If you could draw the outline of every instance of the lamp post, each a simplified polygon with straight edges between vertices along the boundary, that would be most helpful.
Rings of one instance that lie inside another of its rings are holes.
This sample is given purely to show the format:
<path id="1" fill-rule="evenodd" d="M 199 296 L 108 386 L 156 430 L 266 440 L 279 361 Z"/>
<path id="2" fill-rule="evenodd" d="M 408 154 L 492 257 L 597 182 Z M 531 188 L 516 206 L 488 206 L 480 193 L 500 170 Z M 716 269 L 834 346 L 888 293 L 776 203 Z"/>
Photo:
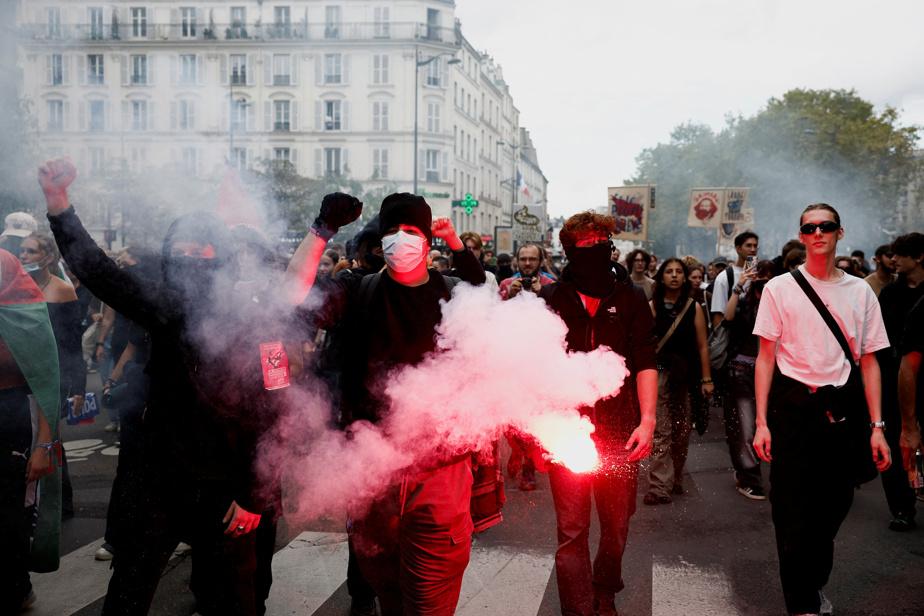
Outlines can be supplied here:
<path id="1" fill-rule="evenodd" d="M 511 198 L 510 223 L 512 226 L 515 206 L 517 185 L 516 178 L 517 171 L 516 158 L 516 152 L 520 145 L 508 144 L 503 141 L 496 142 L 496 146 L 507 145 L 511 147 L 513 151 L 512 154 L 512 175 L 510 179 L 500 182 L 502 184 L 509 180 L 511 184 Z"/>
<path id="2" fill-rule="evenodd" d="M 418 191 L 418 171 L 419 167 L 418 154 L 419 124 L 419 115 L 418 111 L 419 95 L 419 68 L 433 62 L 442 56 L 450 55 L 454 55 L 456 52 L 443 52 L 433 56 L 423 61 L 420 60 L 419 47 L 415 45 L 415 79 L 414 83 L 415 87 L 414 94 L 415 98 L 414 105 L 414 145 L 413 194 L 417 195 Z M 456 57 L 448 61 L 449 65 L 457 64 L 462 61 Z"/>

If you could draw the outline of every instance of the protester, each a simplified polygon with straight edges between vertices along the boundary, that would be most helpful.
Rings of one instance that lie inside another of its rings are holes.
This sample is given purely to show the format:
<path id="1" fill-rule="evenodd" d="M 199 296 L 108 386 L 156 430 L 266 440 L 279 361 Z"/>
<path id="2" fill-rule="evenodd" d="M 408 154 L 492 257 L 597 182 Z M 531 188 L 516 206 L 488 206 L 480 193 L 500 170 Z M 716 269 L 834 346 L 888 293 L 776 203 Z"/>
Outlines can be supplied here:
<path id="1" fill-rule="evenodd" d="M 37 230 L 37 223 L 33 216 L 24 212 L 14 212 L 6 216 L 4 223 L 4 229 L 0 237 L 0 249 L 5 250 L 17 257 L 20 253 L 21 241 Z"/>
<path id="2" fill-rule="evenodd" d="M 415 363 L 435 348 L 434 331 L 440 320 L 440 300 L 449 298 L 449 284 L 442 275 L 427 269 L 426 257 L 435 236 L 445 240 L 453 252 L 454 265 L 474 284 L 484 284 L 484 272 L 473 253 L 460 241 L 448 217 L 432 221 L 430 207 L 423 198 L 407 193 L 389 195 L 383 202 L 378 218 L 387 270 L 373 276 L 316 280 L 315 273 L 326 239 L 358 217 L 363 204 L 349 195 L 338 193 L 326 196 L 310 233 L 300 245 L 286 273 L 286 295 L 293 305 L 303 305 L 307 317 L 322 329 L 339 320 L 354 330 L 345 332 L 355 344 L 346 345 L 342 379 L 342 415 L 346 425 L 358 420 L 379 421 L 385 402 L 367 386 L 397 367 Z M 473 525 L 469 509 L 472 481 L 471 457 L 467 454 L 446 460 L 434 451 L 429 459 L 422 459 L 382 495 L 363 516 L 351 511 L 350 541 L 362 574 L 376 592 L 383 616 L 406 613 L 452 614 L 458 601 L 463 574 L 469 559 Z M 366 313 L 366 318 L 349 317 L 348 313 Z"/>
<path id="3" fill-rule="evenodd" d="M 519 292 L 526 290 L 537 294 L 542 286 L 555 281 L 542 271 L 543 263 L 543 253 L 541 247 L 531 242 L 525 242 L 518 247 L 516 257 L 518 272 L 511 277 L 501 281 L 498 291 L 502 299 L 514 298 Z"/>
<path id="4" fill-rule="evenodd" d="M 855 261 L 851 257 L 842 255 L 835 258 L 835 267 L 842 270 L 848 274 L 855 277 L 866 277 L 862 275 Z"/>
<path id="5" fill-rule="evenodd" d="M 559 236 L 568 261 L 559 282 L 542 286 L 538 294 L 568 325 L 567 343 L 569 351 L 586 352 L 605 346 L 625 357 L 629 374 L 619 394 L 581 410 L 595 425 L 593 438 L 601 459 L 599 472 L 577 474 L 560 464 L 552 464 L 549 475 L 557 522 L 558 547 L 555 560 L 559 595 L 563 614 L 586 616 L 616 616 L 615 595 L 626 587 L 622 577 L 622 559 L 626 545 L 629 521 L 635 510 L 639 462 L 650 454 L 655 421 L 656 385 L 654 323 L 647 308 L 643 290 L 631 283 L 627 270 L 611 261 L 612 245 L 609 239 L 616 227 L 614 218 L 589 211 L 574 215 L 565 222 Z M 600 523 L 600 544 L 592 566 L 588 541 L 591 511 L 591 493 L 595 501 Z"/>
<path id="6" fill-rule="evenodd" d="M 433 266 L 437 271 L 442 272 L 450 270 L 450 261 L 445 257 L 441 256 L 432 260 Z"/>
<path id="7" fill-rule="evenodd" d="M 483 243 L 480 236 L 476 233 L 471 231 L 466 231 L 459 236 L 465 245 L 478 259 L 485 273 L 486 281 L 486 285 L 493 290 L 497 290 L 498 286 L 498 282 L 494 272 L 497 269 L 492 266 L 486 266 L 483 257 Z M 457 275 L 454 271 L 450 275 Z"/>
<path id="8" fill-rule="evenodd" d="M 59 387 L 56 343 L 43 296 L 35 282 L 24 272 L 18 260 L 6 250 L 0 250 L 0 415 L 2 422 L 0 435 L 0 538 L 0 614 L 15 614 L 37 600 L 30 581 L 29 570 L 47 572 L 57 569 L 60 549 L 61 479 L 57 466 L 56 446 L 59 441 Z M 30 398 L 34 399 L 38 408 L 30 409 Z M 36 523 L 34 538 L 30 533 Z"/>
<path id="9" fill-rule="evenodd" d="M 731 274 L 716 273 L 715 283 L 712 292 L 712 300 L 711 307 L 713 328 L 718 327 L 724 316 L 726 306 L 731 296 L 731 292 L 734 281 L 740 279 L 747 257 L 757 257 L 759 236 L 752 231 L 746 231 L 737 235 L 734 239 L 734 244 L 737 255 L 737 262 L 731 266 Z M 747 294 L 747 286 L 742 293 Z"/>
<path id="10" fill-rule="evenodd" d="M 804 253 L 805 247 L 803 243 L 797 239 L 791 239 L 785 243 L 781 250 L 781 254 L 777 256 L 772 260 L 774 265 L 774 275 L 780 275 L 793 269 L 804 261 Z M 786 266 L 787 258 L 792 252 L 799 250 L 803 251 L 802 261 L 791 267 Z"/>
<path id="11" fill-rule="evenodd" d="M 924 348 L 924 304 L 918 304 L 908 316 L 904 332 L 900 342 L 901 363 L 898 382 L 902 421 L 900 448 L 904 470 L 910 475 L 916 470 L 916 457 L 923 448 L 919 426 L 924 414 L 924 396 L 919 391 L 921 359 Z"/>
<path id="12" fill-rule="evenodd" d="M 696 380 L 704 398 L 712 395 L 714 387 L 712 382 L 708 351 L 705 314 L 690 295 L 691 285 L 688 279 L 688 270 L 680 259 L 671 256 L 662 263 L 656 275 L 650 309 L 655 321 L 655 334 L 659 340 L 657 356 L 658 395 L 657 402 L 657 417 L 650 468 L 650 489 L 642 501 L 648 505 L 671 503 L 671 495 L 682 495 L 682 474 L 688 452 L 691 410 L 688 381 Z M 693 378 L 697 367 L 702 379 Z"/>
<path id="13" fill-rule="evenodd" d="M 897 237 L 888 248 L 892 258 L 887 261 L 894 262 L 898 271 L 897 280 L 885 285 L 879 295 L 879 303 L 888 338 L 892 343 L 891 347 L 877 352 L 882 382 L 882 419 L 889 426 L 898 426 L 902 420 L 899 396 L 899 374 L 903 357 L 902 341 L 907 323 L 914 308 L 924 295 L 924 235 L 916 232 Z M 889 529 L 900 532 L 916 528 L 916 499 L 914 489 L 909 486 L 907 474 L 901 464 L 895 464 L 880 474 L 886 498 L 891 515 Z M 891 451 L 899 452 L 901 430 L 886 430 L 885 437 Z M 877 248 L 877 258 L 880 252 Z"/>
<path id="14" fill-rule="evenodd" d="M 496 279 L 502 281 L 512 277 L 515 274 L 512 265 L 513 258 L 508 253 L 500 253 L 497 258 L 497 264 Z"/>
<path id="15" fill-rule="evenodd" d="M 877 267 L 875 271 L 869 274 L 864 279 L 870 284 L 878 298 L 885 285 L 896 280 L 897 276 L 894 261 L 894 255 L 890 244 L 885 244 L 878 247 L 875 252 L 874 261 Z M 894 339 L 890 335 L 890 340 Z"/>
<path id="16" fill-rule="evenodd" d="M 864 251 L 860 250 L 855 250 L 851 252 L 851 259 L 854 261 L 857 274 L 858 277 L 864 277 L 872 273 L 866 260 Z"/>
<path id="17" fill-rule="evenodd" d="M 542 247 L 543 257 L 542 272 L 554 280 L 558 280 L 561 274 L 561 271 L 554 262 L 552 255 L 549 249 L 545 247 Z"/>
<path id="18" fill-rule="evenodd" d="M 650 253 L 650 259 L 647 270 L 646 274 L 649 278 L 653 279 L 655 278 L 660 264 L 658 256 L 654 253 Z"/>
<path id="19" fill-rule="evenodd" d="M 788 252 L 783 262 L 783 269 L 781 273 L 787 273 L 796 269 L 804 263 L 805 263 L 807 254 L 804 248 L 797 248 Z"/>
<path id="20" fill-rule="evenodd" d="M 782 588 L 789 614 L 831 613 L 832 608 L 823 591 L 832 569 L 835 534 L 849 511 L 857 479 L 868 479 L 871 452 L 879 471 L 890 466 L 890 452 L 883 433 L 880 399 L 880 374 L 875 352 L 890 346 L 876 298 L 868 284 L 835 268 L 837 242 L 845 236 L 838 213 L 827 203 L 808 206 L 800 217 L 800 240 L 806 243 L 807 262 L 792 274 L 775 278 L 765 285 L 753 334 L 762 338 L 754 377 L 758 421 L 753 446 L 761 459 L 770 463 L 772 517 L 776 533 Z M 823 307 L 838 315 L 829 327 L 823 315 Z M 811 295 L 820 297 L 816 307 Z"/>
<path id="21" fill-rule="evenodd" d="M 319 265 L 318 275 L 323 278 L 327 278 L 331 277 L 336 264 L 340 259 L 338 253 L 332 250 L 326 250 L 322 255 Z"/>
<path id="22" fill-rule="evenodd" d="M 286 385 L 264 377 L 260 344 L 276 358 L 284 320 L 265 318 L 265 309 L 252 313 L 253 302 L 233 291 L 240 268 L 227 227 L 216 215 L 199 212 L 182 216 L 172 223 L 165 238 L 161 260 L 162 276 L 157 285 L 144 284 L 111 261 L 86 233 L 68 199 L 67 190 L 77 171 L 68 157 L 48 161 L 39 168 L 39 181 L 45 193 L 52 231 L 74 273 L 94 294 L 139 325 L 151 335 L 152 356 L 146 371 L 151 378 L 150 393 L 144 417 L 144 453 L 142 473 L 126 514 L 134 529 L 118 547 L 103 615 L 144 615 L 148 611 L 163 568 L 181 539 L 194 537 L 193 577 L 197 578 L 198 611 L 204 616 L 254 614 L 254 532 L 265 505 L 265 486 L 255 467 L 256 446 L 266 429 L 277 421 Z"/>
<path id="23" fill-rule="evenodd" d="M 629 252 L 626 258 L 627 266 L 631 273 L 631 279 L 633 283 L 641 287 L 645 293 L 646 299 L 650 300 L 652 296 L 653 286 L 653 281 L 646 275 L 652 258 L 647 252 L 641 249 L 636 249 Z"/>

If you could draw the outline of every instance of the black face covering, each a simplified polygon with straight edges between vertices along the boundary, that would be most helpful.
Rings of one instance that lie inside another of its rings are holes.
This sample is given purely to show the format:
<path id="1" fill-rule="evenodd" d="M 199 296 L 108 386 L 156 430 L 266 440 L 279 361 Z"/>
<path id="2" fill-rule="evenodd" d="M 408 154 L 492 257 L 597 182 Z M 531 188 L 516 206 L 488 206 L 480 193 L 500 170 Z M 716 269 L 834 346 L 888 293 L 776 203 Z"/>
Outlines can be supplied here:
<path id="1" fill-rule="evenodd" d="M 211 259 L 183 256 L 179 257 L 169 257 L 166 261 L 164 269 L 164 294 L 171 311 L 176 314 L 185 314 L 201 312 L 208 308 L 210 293 L 215 274 L 216 259 Z"/>
<path id="2" fill-rule="evenodd" d="M 612 291 L 615 278 L 615 274 L 611 268 L 612 242 L 608 242 L 586 247 L 571 246 L 563 248 L 569 262 L 569 270 L 571 279 L 580 293 L 596 299 L 603 299 Z"/>
<path id="3" fill-rule="evenodd" d="M 386 264 L 384 257 L 381 256 L 374 253 L 368 252 L 365 256 L 365 261 L 368 266 L 370 270 L 377 272 L 384 268 Z"/>

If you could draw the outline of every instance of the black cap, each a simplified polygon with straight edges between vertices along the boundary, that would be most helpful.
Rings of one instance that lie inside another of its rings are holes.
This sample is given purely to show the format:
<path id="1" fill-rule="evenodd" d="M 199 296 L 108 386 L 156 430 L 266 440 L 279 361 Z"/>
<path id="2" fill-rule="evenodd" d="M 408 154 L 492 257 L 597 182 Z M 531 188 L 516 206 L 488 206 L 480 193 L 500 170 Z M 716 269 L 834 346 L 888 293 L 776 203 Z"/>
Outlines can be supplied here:
<path id="1" fill-rule="evenodd" d="M 387 230 L 400 224 L 412 225 L 416 227 L 426 236 L 428 243 L 432 246 L 432 233 L 431 229 L 432 219 L 431 209 L 423 197 L 417 196 L 410 193 L 395 193 L 386 197 L 382 204 L 379 215 L 379 225 L 380 235 L 384 236 Z"/>

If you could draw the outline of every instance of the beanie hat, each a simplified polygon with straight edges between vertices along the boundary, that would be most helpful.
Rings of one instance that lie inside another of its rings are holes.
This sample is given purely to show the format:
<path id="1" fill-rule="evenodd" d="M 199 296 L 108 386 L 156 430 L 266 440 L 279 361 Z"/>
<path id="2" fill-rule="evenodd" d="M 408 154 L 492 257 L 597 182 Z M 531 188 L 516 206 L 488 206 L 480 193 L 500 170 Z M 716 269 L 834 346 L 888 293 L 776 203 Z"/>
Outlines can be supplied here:
<path id="1" fill-rule="evenodd" d="M 418 228 L 424 235 L 432 247 L 433 240 L 431 228 L 432 220 L 432 215 L 430 207 L 422 197 L 407 193 L 395 193 L 386 197 L 383 201 L 379 215 L 379 225 L 380 235 L 384 236 L 387 230 L 400 224 L 412 225 Z"/>

